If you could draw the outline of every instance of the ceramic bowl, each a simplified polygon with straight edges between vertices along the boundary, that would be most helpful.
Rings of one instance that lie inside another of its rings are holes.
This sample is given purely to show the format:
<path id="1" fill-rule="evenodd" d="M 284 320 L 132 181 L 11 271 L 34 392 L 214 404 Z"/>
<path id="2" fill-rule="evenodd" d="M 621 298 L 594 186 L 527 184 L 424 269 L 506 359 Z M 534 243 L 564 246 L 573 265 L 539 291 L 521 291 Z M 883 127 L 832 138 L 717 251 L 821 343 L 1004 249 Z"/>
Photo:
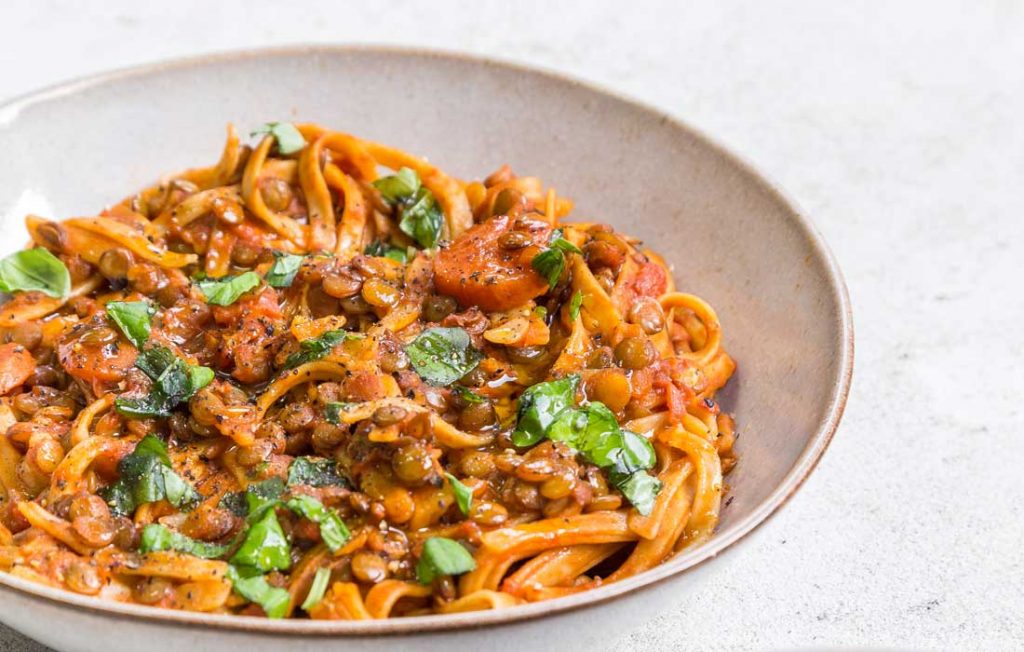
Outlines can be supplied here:
<path id="1" fill-rule="evenodd" d="M 738 362 L 738 371 L 721 398 L 740 424 L 740 464 L 729 477 L 732 498 L 714 538 L 646 573 L 571 597 L 495 611 L 366 622 L 277 621 L 170 611 L 104 602 L 0 575 L 0 621 L 44 643 L 67 650 L 211 649 L 384 650 L 398 645 L 427 650 L 596 649 L 694 590 L 702 574 L 713 572 L 722 562 L 707 563 L 753 531 L 788 500 L 812 471 L 837 427 L 851 378 L 853 339 L 848 297 L 837 265 L 811 223 L 763 177 L 702 134 L 659 111 L 558 75 L 466 56 L 379 48 L 306 47 L 205 57 L 111 73 L 54 87 L 0 106 L 0 253 L 5 255 L 26 242 L 22 219 L 28 211 L 55 218 L 92 214 L 168 172 L 216 161 L 228 120 L 244 131 L 270 120 L 310 120 L 422 154 L 459 178 L 480 178 L 506 162 L 521 174 L 537 175 L 576 202 L 575 219 L 606 222 L 642 238 L 673 264 L 678 285 L 711 301 L 724 325 L 724 344 Z"/>

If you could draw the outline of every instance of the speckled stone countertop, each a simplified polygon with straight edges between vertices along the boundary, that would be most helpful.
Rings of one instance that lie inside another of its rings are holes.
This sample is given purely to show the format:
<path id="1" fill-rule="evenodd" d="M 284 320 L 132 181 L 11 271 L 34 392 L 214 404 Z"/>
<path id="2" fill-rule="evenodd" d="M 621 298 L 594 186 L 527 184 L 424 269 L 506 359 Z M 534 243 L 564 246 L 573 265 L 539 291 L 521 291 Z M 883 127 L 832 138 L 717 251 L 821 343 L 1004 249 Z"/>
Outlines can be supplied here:
<path id="1" fill-rule="evenodd" d="M 306 42 L 377 42 L 455 49 L 558 69 L 653 103 L 711 134 L 775 179 L 817 222 L 846 272 L 858 335 L 854 387 L 843 424 L 822 463 L 794 500 L 747 543 L 717 562 L 699 591 L 686 592 L 641 628 L 607 642 L 607 650 L 774 649 L 837 647 L 988 650 L 1024 648 L 1024 414 L 1024 291 L 1024 4 L 1010 0 L 962 2 L 665 2 L 404 2 L 372 3 L 178 0 L 174 3 L 18 1 L 4 3 L 0 57 L 0 98 L 80 75 L 159 59 L 227 49 Z M 0 650 L 25 651 L 42 649 L 10 630 L 0 629 Z"/>

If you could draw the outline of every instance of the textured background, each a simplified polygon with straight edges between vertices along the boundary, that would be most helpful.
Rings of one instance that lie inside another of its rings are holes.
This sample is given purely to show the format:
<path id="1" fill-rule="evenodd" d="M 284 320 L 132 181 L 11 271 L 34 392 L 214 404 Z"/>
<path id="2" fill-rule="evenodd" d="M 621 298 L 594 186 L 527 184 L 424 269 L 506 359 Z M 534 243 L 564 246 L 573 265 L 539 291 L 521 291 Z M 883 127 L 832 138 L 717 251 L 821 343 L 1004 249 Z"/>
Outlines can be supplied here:
<path id="1" fill-rule="evenodd" d="M 734 2 L 730 3 L 546 2 L 313 3 L 184 1 L 147 5 L 136 0 L 98 3 L 8 0 L 1 8 L 0 97 L 11 96 L 75 76 L 170 57 L 228 49 L 304 42 L 409 44 L 473 52 L 557 69 L 653 103 L 713 135 L 773 177 L 814 218 L 837 255 L 850 287 L 858 336 L 854 388 L 843 425 L 819 468 L 795 499 L 748 543 L 721 560 L 697 594 L 683 593 L 643 627 L 609 643 L 608 650 L 872 647 L 993 650 L 1024 648 L 1024 516 L 1022 510 L 1024 319 L 1024 129 L 1024 3 L 1008 0 L 962 2 Z M 40 648 L 9 630 L 0 630 L 0 650 L 35 651 Z M 173 110 L 174 97 L 153 97 Z"/>

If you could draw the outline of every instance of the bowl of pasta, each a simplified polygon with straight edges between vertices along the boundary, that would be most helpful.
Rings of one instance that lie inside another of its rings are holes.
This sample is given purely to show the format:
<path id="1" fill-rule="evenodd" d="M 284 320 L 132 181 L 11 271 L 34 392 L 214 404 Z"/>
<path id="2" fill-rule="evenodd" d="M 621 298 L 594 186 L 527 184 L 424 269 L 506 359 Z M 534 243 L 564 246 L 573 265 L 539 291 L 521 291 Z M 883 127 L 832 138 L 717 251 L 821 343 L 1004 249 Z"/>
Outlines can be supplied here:
<path id="1" fill-rule="evenodd" d="M 312 47 L 221 55 L 111 73 L 35 93 L 0 107 L 2 244 L 0 256 L 0 579 L 4 623 L 58 649 L 135 649 L 159 639 L 163 650 L 221 646 L 376 649 L 407 643 L 430 649 L 550 647 L 599 641 L 692 589 L 707 562 L 748 535 L 793 495 L 824 452 L 841 416 L 852 372 L 852 321 L 842 275 L 814 227 L 770 183 L 700 133 L 650 108 L 557 75 L 459 55 L 375 48 Z"/>

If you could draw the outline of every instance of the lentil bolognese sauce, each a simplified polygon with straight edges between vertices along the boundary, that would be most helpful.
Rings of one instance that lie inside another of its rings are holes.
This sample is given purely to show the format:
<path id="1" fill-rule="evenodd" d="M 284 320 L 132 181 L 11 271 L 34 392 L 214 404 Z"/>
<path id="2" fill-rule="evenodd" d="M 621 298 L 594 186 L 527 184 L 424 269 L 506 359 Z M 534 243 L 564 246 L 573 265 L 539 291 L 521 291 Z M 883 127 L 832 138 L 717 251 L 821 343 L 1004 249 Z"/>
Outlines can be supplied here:
<path id="1" fill-rule="evenodd" d="M 194 611 L 323 619 L 365 619 L 497 608 L 579 592 L 642 572 L 710 536 L 716 526 L 725 473 L 735 463 L 733 422 L 713 399 L 734 371 L 714 309 L 694 295 L 678 292 L 664 260 L 603 223 L 563 223 L 572 203 L 504 166 L 481 182 L 465 183 L 402 151 L 309 124 L 269 123 L 257 131 L 255 146 L 243 145 L 233 127 L 217 165 L 176 174 L 95 216 L 53 221 L 29 215 L 30 247 L 0 260 L 0 288 L 10 296 L 0 308 L 0 567 L 18 577 L 106 599 Z"/>

